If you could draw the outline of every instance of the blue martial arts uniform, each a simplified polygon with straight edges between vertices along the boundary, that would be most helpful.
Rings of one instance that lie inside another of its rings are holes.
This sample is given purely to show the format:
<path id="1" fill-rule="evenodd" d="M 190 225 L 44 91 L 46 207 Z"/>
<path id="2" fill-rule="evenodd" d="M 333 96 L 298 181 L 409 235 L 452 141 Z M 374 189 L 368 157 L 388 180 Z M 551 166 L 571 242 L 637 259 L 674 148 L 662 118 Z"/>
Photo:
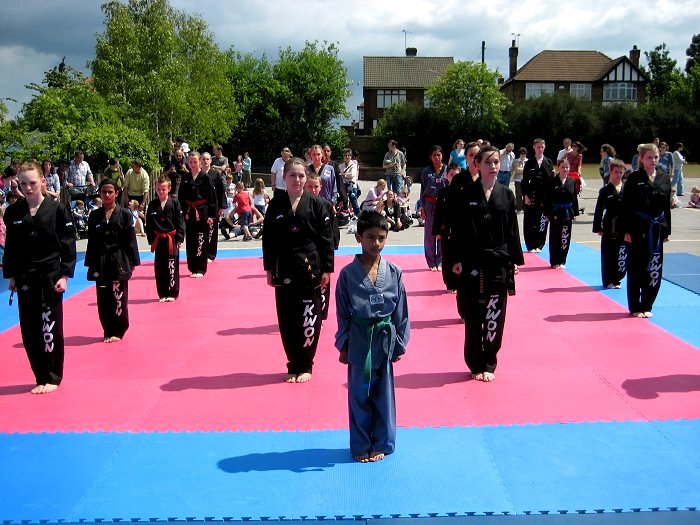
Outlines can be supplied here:
<path id="1" fill-rule="evenodd" d="M 338 326 L 336 337 L 336 349 L 348 349 L 348 380 L 350 447 L 352 455 L 361 456 L 369 452 L 389 454 L 395 450 L 396 418 L 392 361 L 405 353 L 410 334 L 407 301 L 400 268 L 382 258 L 379 263 L 376 282 L 372 283 L 358 256 L 351 263 L 341 270 L 336 287 L 336 303 Z"/>

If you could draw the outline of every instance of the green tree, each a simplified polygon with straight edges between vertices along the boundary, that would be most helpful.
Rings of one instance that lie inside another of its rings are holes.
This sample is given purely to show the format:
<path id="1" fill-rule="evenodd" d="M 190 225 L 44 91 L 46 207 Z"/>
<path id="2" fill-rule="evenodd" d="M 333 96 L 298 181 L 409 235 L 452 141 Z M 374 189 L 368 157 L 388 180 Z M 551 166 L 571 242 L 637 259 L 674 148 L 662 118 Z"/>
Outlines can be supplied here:
<path id="1" fill-rule="evenodd" d="M 508 104 L 507 98 L 501 93 L 497 81 L 499 73 L 490 70 L 483 64 L 467 61 L 454 63 L 426 90 L 426 95 L 435 111 L 448 118 L 451 124 L 450 128 L 454 136 L 476 136 L 489 137 L 501 131 L 505 124 L 502 118 L 502 113 Z"/>
<path id="2" fill-rule="evenodd" d="M 162 149 L 168 148 L 168 143 L 174 136 L 183 135 L 193 147 L 226 141 L 240 116 L 233 102 L 231 83 L 227 82 L 228 56 L 220 51 L 206 24 L 201 18 L 173 8 L 167 0 L 129 0 L 125 3 L 115 0 L 101 6 L 106 17 L 104 33 L 96 35 L 95 59 L 90 62 L 96 90 L 111 103 L 126 106 L 128 122 L 143 127 L 157 146 Z"/>
<path id="3" fill-rule="evenodd" d="M 338 49 L 335 44 L 307 42 L 302 50 L 281 49 L 275 62 L 270 62 L 265 55 L 259 58 L 230 51 L 228 74 L 235 102 L 245 116 L 241 121 L 231 142 L 232 151 L 250 150 L 261 163 L 272 162 L 283 146 L 289 146 L 295 154 L 300 155 L 303 149 L 315 143 L 328 142 L 336 153 L 348 143 L 347 135 L 335 125 L 337 119 L 349 116 L 346 107 L 346 101 L 349 95 L 347 69 L 338 55 Z"/>
<path id="4" fill-rule="evenodd" d="M 141 157 L 148 170 L 155 170 L 158 165 L 155 147 L 146 133 L 140 129 L 126 124 L 122 108 L 108 103 L 81 74 L 72 68 L 65 68 L 62 82 L 54 83 L 59 68 L 55 68 L 47 72 L 42 85 L 32 84 L 26 87 L 36 93 L 23 108 L 16 122 L 15 147 L 17 151 L 16 155 L 22 158 L 47 156 L 56 159 L 72 157 L 74 149 L 83 149 L 95 168 L 106 164 L 106 159 L 116 155 L 126 161 Z"/>
<path id="5" fill-rule="evenodd" d="M 700 63 L 700 34 L 697 34 L 692 37 L 690 46 L 686 50 L 686 56 L 688 57 L 686 62 L 685 71 L 688 75 L 696 64 Z"/>
<path id="6" fill-rule="evenodd" d="M 649 102 L 666 100 L 670 92 L 673 82 L 677 80 L 681 73 L 677 66 L 677 61 L 671 58 L 665 43 L 660 44 L 662 45 L 657 46 L 650 52 L 644 52 L 648 65 L 647 73 L 650 81 L 648 87 L 648 98 Z"/>

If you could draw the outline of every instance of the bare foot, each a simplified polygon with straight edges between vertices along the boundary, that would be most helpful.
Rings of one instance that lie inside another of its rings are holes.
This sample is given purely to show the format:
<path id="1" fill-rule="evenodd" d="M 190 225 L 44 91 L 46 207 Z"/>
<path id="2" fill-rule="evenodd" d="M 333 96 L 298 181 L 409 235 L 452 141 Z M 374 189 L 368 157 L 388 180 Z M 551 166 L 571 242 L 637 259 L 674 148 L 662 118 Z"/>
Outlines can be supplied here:
<path id="1" fill-rule="evenodd" d="M 370 461 L 369 456 L 369 454 L 366 454 L 362 455 L 356 455 L 352 457 L 358 462 L 365 463 Z"/>
<path id="2" fill-rule="evenodd" d="M 166 297 L 165 300 L 167 302 L 173 302 L 177 299 L 176 298 L 171 296 L 172 297 Z"/>
<path id="3" fill-rule="evenodd" d="M 643 313 L 643 315 L 645 318 L 649 318 L 653 317 L 653 316 L 652 312 L 648 311 L 647 311 Z"/>
<path id="4" fill-rule="evenodd" d="M 639 318 L 644 318 L 645 316 L 646 315 L 642 312 L 635 312 L 631 314 L 633 318 L 634 317 Z"/>
<path id="5" fill-rule="evenodd" d="M 296 383 L 297 381 L 297 376 L 296 374 L 288 373 L 290 374 L 286 374 L 284 381 L 287 383 Z"/>
<path id="6" fill-rule="evenodd" d="M 44 385 L 36 385 L 30 392 L 33 394 L 39 394 L 43 393 Z"/>
<path id="7" fill-rule="evenodd" d="M 385 454 L 380 452 L 370 452 L 369 455 L 369 461 L 371 462 L 375 462 L 383 460 L 385 456 Z"/>
<path id="8" fill-rule="evenodd" d="M 121 338 L 114 336 L 110 336 L 112 337 L 105 338 L 104 341 L 106 343 L 112 343 L 117 342 L 121 340 Z"/>
<path id="9" fill-rule="evenodd" d="M 483 374 L 481 373 L 472 373 L 472 376 L 471 374 L 472 379 L 479 381 L 483 381 Z"/>
<path id="10" fill-rule="evenodd" d="M 162 297 L 164 298 L 160 298 L 159 301 L 159 302 L 163 303 L 166 302 L 166 298 Z"/>
<path id="11" fill-rule="evenodd" d="M 487 372 L 484 372 L 482 375 L 482 380 L 485 382 L 491 382 L 495 380 L 495 374 Z"/>
<path id="12" fill-rule="evenodd" d="M 297 375 L 296 380 L 297 383 L 304 383 L 310 381 L 312 377 L 311 373 L 304 373 Z"/>
<path id="13" fill-rule="evenodd" d="M 51 384 L 47 383 L 48 384 L 43 385 L 43 394 L 51 393 L 57 390 L 59 386 L 55 384 Z"/>

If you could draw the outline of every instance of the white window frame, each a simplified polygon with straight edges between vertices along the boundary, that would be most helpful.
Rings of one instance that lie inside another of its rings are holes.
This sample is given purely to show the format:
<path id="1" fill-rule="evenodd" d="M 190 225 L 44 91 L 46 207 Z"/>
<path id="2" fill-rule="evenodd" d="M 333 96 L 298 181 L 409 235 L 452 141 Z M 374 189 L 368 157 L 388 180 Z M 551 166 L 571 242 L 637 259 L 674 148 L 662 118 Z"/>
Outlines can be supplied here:
<path id="1" fill-rule="evenodd" d="M 592 100 L 592 85 L 589 83 L 570 83 L 570 95 L 573 97 L 581 100 L 590 101 Z"/>
<path id="2" fill-rule="evenodd" d="M 554 94 L 554 83 L 549 83 L 545 82 L 539 83 L 531 82 L 527 82 L 525 89 L 525 98 L 527 99 L 536 98 L 545 94 Z"/>
<path id="3" fill-rule="evenodd" d="M 386 109 L 397 103 L 406 102 L 406 89 L 377 89 L 377 109 Z"/>
<path id="4" fill-rule="evenodd" d="M 605 83 L 603 87 L 603 103 L 629 102 L 636 103 L 638 94 L 637 84 L 633 82 L 611 82 L 609 83 Z"/>

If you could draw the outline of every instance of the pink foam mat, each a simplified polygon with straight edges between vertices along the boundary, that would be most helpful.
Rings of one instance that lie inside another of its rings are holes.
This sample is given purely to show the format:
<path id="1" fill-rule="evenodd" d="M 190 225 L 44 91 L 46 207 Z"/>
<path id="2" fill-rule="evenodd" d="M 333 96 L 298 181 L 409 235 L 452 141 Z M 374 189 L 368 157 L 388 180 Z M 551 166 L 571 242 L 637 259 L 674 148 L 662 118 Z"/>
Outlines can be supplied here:
<path id="1" fill-rule="evenodd" d="M 0 432 L 121 431 L 266 431 L 334 429 L 347 428 L 346 372 L 332 345 L 336 326 L 334 304 L 323 328 L 312 381 L 307 384 L 284 384 L 285 359 L 277 329 L 273 290 L 266 286 L 260 258 L 217 259 L 203 279 L 182 279 L 181 299 L 173 303 L 157 303 L 151 263 L 140 266 L 130 284 L 131 327 L 122 343 L 103 344 L 93 288 L 76 295 L 65 302 L 66 361 L 64 382 L 56 394 L 41 396 L 27 394 L 33 380 L 16 326 L 0 335 Z M 470 380 L 463 358 L 464 325 L 458 321 L 454 295 L 443 292 L 441 275 L 428 271 L 421 256 L 387 256 L 403 268 L 413 328 L 407 355 L 396 366 L 398 423 L 402 426 L 498 425 L 566 422 L 700 418 L 700 351 L 647 321 L 628 317 L 624 308 L 564 272 L 551 270 L 543 259 L 526 254 L 527 265 L 517 280 L 518 295 L 509 299 L 506 332 L 495 383 L 487 384 Z M 338 269 L 350 261 L 350 257 L 337 257 Z"/>

